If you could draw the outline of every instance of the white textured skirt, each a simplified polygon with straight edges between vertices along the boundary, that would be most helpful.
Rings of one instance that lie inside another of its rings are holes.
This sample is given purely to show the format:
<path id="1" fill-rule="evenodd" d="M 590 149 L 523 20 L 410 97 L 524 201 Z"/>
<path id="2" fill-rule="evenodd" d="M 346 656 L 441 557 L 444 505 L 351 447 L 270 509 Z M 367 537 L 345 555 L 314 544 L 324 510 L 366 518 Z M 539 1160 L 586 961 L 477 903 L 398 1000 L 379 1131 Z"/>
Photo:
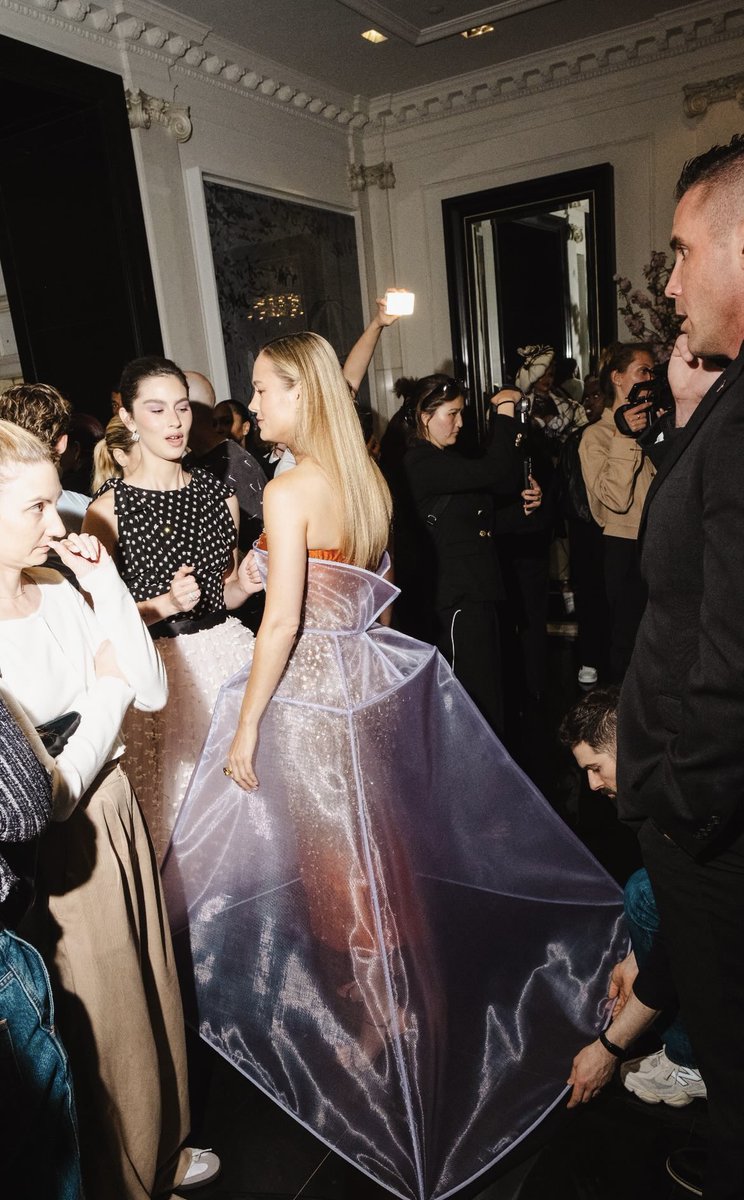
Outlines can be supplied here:
<path id="1" fill-rule="evenodd" d="M 123 762 L 145 816 L 158 859 L 162 863 L 179 809 L 208 731 L 218 693 L 222 685 L 252 658 L 254 636 L 236 617 L 228 617 L 222 624 L 191 634 L 159 639 L 157 645 L 167 671 L 169 690 L 168 702 L 163 710 L 152 713 L 130 708 L 123 726 L 126 749 Z"/>

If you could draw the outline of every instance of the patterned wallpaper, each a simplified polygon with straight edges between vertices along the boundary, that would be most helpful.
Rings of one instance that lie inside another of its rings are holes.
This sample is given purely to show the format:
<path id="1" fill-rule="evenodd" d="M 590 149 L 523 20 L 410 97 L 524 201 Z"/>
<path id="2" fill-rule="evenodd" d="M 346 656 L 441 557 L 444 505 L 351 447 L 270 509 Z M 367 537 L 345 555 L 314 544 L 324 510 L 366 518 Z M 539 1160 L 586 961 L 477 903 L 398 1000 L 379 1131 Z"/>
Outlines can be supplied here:
<path id="1" fill-rule="evenodd" d="M 229 377 L 232 397 L 247 404 L 250 399 L 252 370 L 255 357 L 266 340 L 288 333 L 311 329 L 328 339 L 342 360 L 363 330 L 363 320 L 354 217 L 304 204 L 258 194 L 204 180 L 205 196 Z"/>

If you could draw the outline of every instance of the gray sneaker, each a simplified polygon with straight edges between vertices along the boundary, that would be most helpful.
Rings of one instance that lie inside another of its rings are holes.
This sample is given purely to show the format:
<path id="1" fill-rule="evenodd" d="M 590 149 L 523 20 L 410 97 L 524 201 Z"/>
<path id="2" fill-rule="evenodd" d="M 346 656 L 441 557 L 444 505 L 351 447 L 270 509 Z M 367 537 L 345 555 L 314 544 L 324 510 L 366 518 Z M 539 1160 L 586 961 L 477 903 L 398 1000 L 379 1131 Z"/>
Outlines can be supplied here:
<path id="1" fill-rule="evenodd" d="M 707 1097 L 706 1087 L 698 1070 L 674 1064 L 662 1049 L 654 1054 L 626 1063 L 620 1071 L 624 1087 L 644 1102 L 653 1104 L 664 1103 L 674 1107 L 684 1107 L 694 1099 Z"/>

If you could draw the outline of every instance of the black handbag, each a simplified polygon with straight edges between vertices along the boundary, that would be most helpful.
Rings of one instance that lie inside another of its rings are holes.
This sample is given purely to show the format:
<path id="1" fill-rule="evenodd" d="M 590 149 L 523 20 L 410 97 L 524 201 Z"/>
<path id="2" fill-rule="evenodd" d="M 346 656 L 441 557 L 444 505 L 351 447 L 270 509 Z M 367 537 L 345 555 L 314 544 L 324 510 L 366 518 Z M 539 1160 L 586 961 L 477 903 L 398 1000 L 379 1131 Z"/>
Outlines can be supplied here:
<path id="1" fill-rule="evenodd" d="M 80 725 L 81 715 L 77 712 L 72 711 L 62 715 L 35 728 L 48 754 L 52 757 L 56 757 L 61 753 L 69 739 Z"/>

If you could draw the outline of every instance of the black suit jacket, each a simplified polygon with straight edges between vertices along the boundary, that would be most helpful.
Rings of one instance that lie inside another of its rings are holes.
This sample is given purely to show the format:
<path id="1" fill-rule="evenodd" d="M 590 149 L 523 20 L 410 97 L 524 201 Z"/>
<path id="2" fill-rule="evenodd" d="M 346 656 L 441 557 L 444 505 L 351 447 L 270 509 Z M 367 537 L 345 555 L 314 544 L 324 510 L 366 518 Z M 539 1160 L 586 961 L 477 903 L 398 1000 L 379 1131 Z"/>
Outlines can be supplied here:
<path id="1" fill-rule="evenodd" d="M 739 829 L 744 811 L 744 346 L 739 355 L 704 397 L 688 424 L 673 441 L 650 487 L 641 523 L 642 571 L 650 593 L 621 695 L 618 726 L 618 804 L 621 818 L 632 822 L 651 817 L 660 829 L 694 857 L 710 855 Z"/>

